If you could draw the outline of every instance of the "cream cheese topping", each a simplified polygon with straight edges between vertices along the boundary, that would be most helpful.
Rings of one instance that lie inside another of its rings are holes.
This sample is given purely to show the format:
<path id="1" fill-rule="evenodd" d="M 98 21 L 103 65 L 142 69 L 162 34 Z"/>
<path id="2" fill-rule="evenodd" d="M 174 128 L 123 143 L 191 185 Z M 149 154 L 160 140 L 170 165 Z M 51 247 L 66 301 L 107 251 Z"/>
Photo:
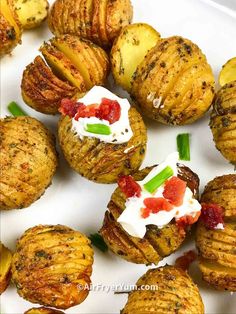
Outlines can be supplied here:
<path id="1" fill-rule="evenodd" d="M 102 98 L 107 98 L 111 100 L 116 100 L 120 104 L 121 110 L 121 115 L 119 120 L 112 124 L 111 124 L 106 120 L 100 120 L 98 117 L 80 118 L 78 120 L 72 119 L 72 129 L 82 140 L 85 136 L 88 137 L 92 137 L 97 138 L 101 141 L 114 144 L 120 144 L 125 143 L 129 141 L 133 135 L 130 125 L 128 113 L 130 108 L 130 104 L 127 99 L 121 98 L 111 92 L 105 88 L 100 86 L 94 86 L 86 95 L 77 100 L 85 105 L 97 104 L 101 104 Z M 103 124 L 109 126 L 112 134 L 107 135 L 91 133 L 86 130 L 87 124 Z"/>
<path id="2" fill-rule="evenodd" d="M 178 172 L 177 164 L 179 160 L 178 157 L 178 153 L 173 153 L 167 157 L 166 161 L 155 167 L 143 180 L 138 182 L 142 189 L 140 197 L 132 197 L 127 199 L 125 205 L 125 209 L 122 213 L 117 220 L 122 226 L 126 232 L 135 237 L 143 238 L 146 232 L 146 225 L 154 225 L 158 227 L 158 228 L 162 228 L 169 223 L 172 219 L 176 218 L 177 219 L 190 214 L 194 218 L 201 209 L 200 203 L 195 199 L 194 199 L 192 191 L 187 187 L 185 193 L 182 205 L 177 207 L 175 205 L 172 210 L 168 211 L 162 210 L 155 214 L 151 213 L 150 216 L 144 219 L 141 215 L 141 208 L 145 207 L 144 202 L 145 198 L 154 197 L 163 197 L 164 185 L 158 188 L 154 194 L 151 194 L 144 189 L 143 185 L 150 180 L 168 166 L 172 168 L 174 173 L 173 176 L 177 176 Z"/>

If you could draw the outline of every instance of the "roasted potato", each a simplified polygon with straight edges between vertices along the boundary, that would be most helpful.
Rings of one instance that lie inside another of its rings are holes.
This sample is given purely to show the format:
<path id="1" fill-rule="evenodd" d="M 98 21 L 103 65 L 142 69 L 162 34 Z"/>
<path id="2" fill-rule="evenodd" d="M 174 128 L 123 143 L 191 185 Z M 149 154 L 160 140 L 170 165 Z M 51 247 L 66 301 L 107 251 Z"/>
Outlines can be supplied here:
<path id="1" fill-rule="evenodd" d="M 25 312 L 24 314 L 64 314 L 63 312 L 53 309 L 49 308 L 42 307 L 38 308 L 33 308 Z"/>
<path id="2" fill-rule="evenodd" d="M 27 230 L 18 241 L 15 253 L 12 260 L 12 278 L 17 288 L 19 295 L 30 302 L 62 309 L 66 309 L 76 305 L 84 301 L 89 292 L 90 278 L 92 272 L 93 256 L 93 251 L 90 244 L 90 240 L 84 235 L 68 227 L 60 225 L 40 225 Z"/>
<path id="3" fill-rule="evenodd" d="M 5 291 L 10 281 L 11 275 L 11 267 L 12 255 L 11 251 L 2 244 L 2 242 L 0 242 L 0 295 Z"/>
<path id="4" fill-rule="evenodd" d="M 212 132 L 216 147 L 226 159 L 230 161 L 231 163 L 236 164 L 236 80 L 223 86 L 217 93 L 213 103 L 213 109 L 211 115 L 210 123 L 210 127 Z"/>
<path id="5" fill-rule="evenodd" d="M 76 99 L 95 85 L 103 85 L 109 73 L 109 60 L 107 55 L 103 49 L 88 41 L 71 35 L 64 35 L 50 39 L 49 43 L 44 43 L 40 49 L 48 65 L 43 60 L 40 56 L 36 57 L 34 61 L 28 65 L 24 71 L 21 85 L 22 97 L 26 104 L 40 112 L 48 114 L 57 114 L 59 106 L 63 98 Z"/>
<path id="6" fill-rule="evenodd" d="M 235 252 L 236 241 L 236 175 L 234 174 L 218 177 L 208 183 L 200 200 L 205 203 L 211 203 L 216 204 L 222 207 L 224 211 L 224 219 L 225 225 L 223 230 L 218 229 L 212 230 L 208 229 L 201 220 L 199 220 L 196 237 L 196 243 L 200 256 L 199 266 L 202 272 L 203 279 L 215 288 L 223 290 L 236 291 L 236 250 Z"/>
<path id="7" fill-rule="evenodd" d="M 104 218 L 103 225 L 100 231 L 100 233 L 108 246 L 113 252 L 126 260 L 134 263 L 145 264 L 157 264 L 164 257 L 169 255 L 179 248 L 185 238 L 185 231 L 178 227 L 177 226 L 174 221 L 164 227 L 165 228 L 159 229 L 153 225 L 148 226 L 148 228 L 144 238 L 137 238 L 130 235 L 122 228 L 121 224 L 116 221 L 125 208 L 126 196 L 121 192 L 120 188 L 117 188 L 112 195 Z M 178 175 L 182 180 L 186 181 L 188 186 L 193 192 L 196 198 L 198 196 L 199 180 L 197 175 L 188 168 L 184 166 L 180 166 Z M 143 180 L 151 170 L 152 168 L 149 167 L 137 172 L 133 177 L 137 181 Z"/>
<path id="8" fill-rule="evenodd" d="M 70 116 L 62 116 L 59 122 L 58 134 L 59 138 L 59 142 L 65 157 L 72 168 L 80 174 L 90 180 L 100 183 L 111 183 L 116 182 L 120 174 L 129 174 L 135 172 L 140 166 L 143 160 L 145 154 L 147 138 L 146 129 L 142 118 L 135 108 L 130 108 L 129 115 L 130 125 L 133 132 L 133 136 L 127 143 L 121 144 L 112 144 L 103 142 L 98 139 L 90 137 L 85 137 L 82 141 L 72 130 L 72 124 Z M 131 148 L 128 152 L 124 152 L 127 148 Z"/>
<path id="9" fill-rule="evenodd" d="M 228 60 L 226 64 L 224 64 L 220 72 L 219 78 L 219 82 L 221 86 L 225 86 L 224 85 L 236 80 L 236 57 L 232 58 L 233 59 Z"/>
<path id="10" fill-rule="evenodd" d="M 22 31 L 20 22 L 17 15 L 16 14 L 14 6 L 14 0 L 1 0 L 0 11 L 0 56 L 2 56 L 9 53 L 14 49 L 17 44 L 21 43 L 21 39 Z"/>
<path id="11" fill-rule="evenodd" d="M 128 300 L 124 308 L 121 312 L 121 314 L 148 314 L 152 313 L 159 314 L 177 314 L 175 313 L 184 314 L 204 314 L 204 306 L 198 288 L 187 273 L 180 268 L 165 265 L 167 266 L 149 270 L 136 282 L 137 289 L 129 293 Z"/>
<path id="12" fill-rule="evenodd" d="M 198 46 L 187 39 L 177 36 L 160 40 L 155 47 L 149 51 L 134 73 L 132 82 L 131 93 L 136 100 L 144 114 L 150 118 L 162 123 L 174 125 L 179 125 L 190 124 L 198 119 L 210 108 L 214 95 L 214 78 L 211 67 L 208 64 L 206 58 Z"/>
<path id="13" fill-rule="evenodd" d="M 58 37 L 52 38 L 49 42 L 44 44 L 40 49 L 47 63 L 38 55 L 34 61 L 28 65 L 24 71 L 21 84 L 21 89 L 22 97 L 26 104 L 38 111 L 48 114 L 57 114 L 62 98 L 76 99 L 92 87 L 96 85 L 103 85 L 109 73 L 109 62 L 108 57 L 104 50 L 89 41 L 70 35 L 63 35 Z"/>
<path id="14" fill-rule="evenodd" d="M 47 0 L 13 0 L 14 2 L 15 9 L 23 29 L 31 29 L 39 26 L 47 17 L 48 13 L 49 5 Z"/>
<path id="15" fill-rule="evenodd" d="M 0 210 L 18 209 L 30 206 L 35 201 L 42 195 L 50 184 L 57 167 L 57 156 L 55 148 L 54 138 L 42 123 L 35 119 L 30 117 L 8 117 L 4 119 L 0 119 L 0 170 L 1 174 L 0 183 Z"/>
<path id="16" fill-rule="evenodd" d="M 52 6 L 49 15 L 48 23 L 52 33 L 56 35 L 65 34 L 73 34 L 90 40 L 103 47 L 110 47 L 115 39 L 119 34 L 123 27 L 131 23 L 133 12 L 132 6 L 130 0 L 56 0 Z"/>
<path id="17" fill-rule="evenodd" d="M 120 85 L 129 92 L 131 89 L 131 85 L 132 77 L 138 66 L 143 60 L 146 55 L 150 49 L 154 47 L 160 39 L 160 34 L 153 28 L 149 25 L 144 23 L 135 23 L 127 26 L 123 28 L 120 34 L 113 44 L 111 52 L 111 58 L 112 72 L 116 83 Z"/>

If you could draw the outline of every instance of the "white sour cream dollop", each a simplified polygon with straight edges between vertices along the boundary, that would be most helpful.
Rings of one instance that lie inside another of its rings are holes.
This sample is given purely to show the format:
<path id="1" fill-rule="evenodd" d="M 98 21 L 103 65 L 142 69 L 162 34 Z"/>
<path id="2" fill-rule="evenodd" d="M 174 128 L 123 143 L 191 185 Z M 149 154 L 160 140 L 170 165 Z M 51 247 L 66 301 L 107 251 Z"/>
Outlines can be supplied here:
<path id="1" fill-rule="evenodd" d="M 101 104 L 102 98 L 106 98 L 112 100 L 116 100 L 120 104 L 121 110 L 121 115 L 119 120 L 111 125 L 108 120 L 101 120 L 95 117 L 85 118 L 79 118 L 78 120 L 72 119 L 72 130 L 82 139 L 85 137 L 92 137 L 97 138 L 101 141 L 114 144 L 120 144 L 125 143 L 129 141 L 133 135 L 130 125 L 128 113 L 130 108 L 130 104 L 128 100 L 119 97 L 111 92 L 105 88 L 100 86 L 94 86 L 86 95 L 77 100 L 85 105 L 97 104 Z M 112 134 L 107 135 L 91 133 L 86 130 L 87 124 L 103 124 L 109 126 Z"/>
<path id="2" fill-rule="evenodd" d="M 141 217 L 141 208 L 145 207 L 144 202 L 145 198 L 154 197 L 163 197 L 164 185 L 158 188 L 154 194 L 151 194 L 144 189 L 143 186 L 146 183 L 168 166 L 172 168 L 174 173 L 173 176 L 177 176 L 178 172 L 177 164 L 179 161 L 179 155 L 177 152 L 168 156 L 166 160 L 162 163 L 154 168 L 152 170 L 143 180 L 138 182 L 142 189 L 140 197 L 134 197 L 128 198 L 125 205 L 125 209 L 122 213 L 117 220 L 122 226 L 126 232 L 135 237 L 143 238 L 146 232 L 146 225 L 154 225 L 158 227 L 158 228 L 162 228 L 169 223 L 172 219 L 176 218 L 177 219 L 182 217 L 188 215 L 195 217 L 201 209 L 200 203 L 195 199 L 194 199 L 192 191 L 187 187 L 185 193 L 182 205 L 178 207 L 174 206 L 172 210 L 168 211 L 162 210 L 155 214 L 151 213 L 149 217 L 145 218 Z"/>

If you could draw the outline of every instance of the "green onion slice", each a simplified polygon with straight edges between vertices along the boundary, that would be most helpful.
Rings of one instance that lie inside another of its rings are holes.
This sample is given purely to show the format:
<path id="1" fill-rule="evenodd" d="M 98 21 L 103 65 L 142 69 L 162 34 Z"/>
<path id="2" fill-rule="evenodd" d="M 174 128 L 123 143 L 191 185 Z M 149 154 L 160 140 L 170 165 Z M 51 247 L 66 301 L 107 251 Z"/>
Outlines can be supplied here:
<path id="1" fill-rule="evenodd" d="M 109 135 L 111 134 L 111 130 L 109 126 L 102 124 L 88 124 L 87 123 L 85 131 L 86 129 L 86 131 L 91 133 L 105 135 Z"/>
<path id="2" fill-rule="evenodd" d="M 190 161 L 190 137 L 189 133 L 182 133 L 184 134 L 179 134 L 177 137 L 177 147 L 179 154 L 179 159 L 181 160 Z"/>
<path id="3" fill-rule="evenodd" d="M 16 117 L 21 116 L 27 116 L 27 115 L 20 107 L 16 102 L 13 101 L 9 103 L 7 107 L 9 112 L 14 116 Z"/>
<path id="4" fill-rule="evenodd" d="M 149 181 L 148 182 L 144 184 L 144 188 L 150 193 L 152 193 L 163 184 L 166 180 L 172 176 L 173 176 L 174 172 L 172 168 L 169 166 L 168 166 L 165 168 L 159 173 Z"/>
<path id="5" fill-rule="evenodd" d="M 104 241 L 102 237 L 102 236 L 97 233 L 93 234 L 92 233 L 89 237 L 89 238 L 91 241 L 92 245 L 93 245 L 99 249 L 103 252 L 106 252 L 108 249 L 108 247 Z"/>

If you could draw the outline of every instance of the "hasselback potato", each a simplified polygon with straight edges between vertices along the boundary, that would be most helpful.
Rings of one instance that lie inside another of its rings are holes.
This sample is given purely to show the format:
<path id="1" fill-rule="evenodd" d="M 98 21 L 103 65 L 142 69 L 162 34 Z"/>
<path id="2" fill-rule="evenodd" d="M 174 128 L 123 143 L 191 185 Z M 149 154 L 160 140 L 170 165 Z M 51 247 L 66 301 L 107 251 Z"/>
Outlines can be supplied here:
<path id="1" fill-rule="evenodd" d="M 100 231 L 100 233 L 108 246 L 114 253 L 131 262 L 143 264 L 156 264 L 165 257 L 169 255 L 179 248 L 185 238 L 185 230 L 178 227 L 174 221 L 172 221 L 164 227 L 160 229 L 153 225 L 147 226 L 147 231 L 144 238 L 139 238 L 129 235 L 117 221 L 118 218 L 125 208 L 126 196 L 121 192 L 120 188 L 117 188 L 112 195 L 104 218 L 103 225 Z M 196 198 L 198 197 L 199 180 L 197 175 L 188 168 L 184 166 L 179 166 L 178 172 L 178 177 L 186 182 L 188 187 L 190 188 Z M 146 168 L 140 171 L 139 171 L 133 175 L 134 179 L 137 181 L 143 180 L 151 170 L 151 168 Z"/>
<path id="2" fill-rule="evenodd" d="M 148 314 L 152 313 L 159 314 L 173 314 L 177 313 L 182 314 L 204 314 L 204 306 L 198 289 L 188 274 L 180 268 L 165 265 L 167 266 L 149 270 L 136 282 L 137 289 L 129 293 L 128 300 L 124 308 L 121 312 L 121 314 Z"/>
<path id="3" fill-rule="evenodd" d="M 30 302 L 62 309 L 66 309 L 76 305 L 84 301 L 89 292 L 88 288 L 92 271 L 93 257 L 93 251 L 90 245 L 90 240 L 84 235 L 68 227 L 60 225 L 41 225 L 28 229 L 17 242 L 16 252 L 14 253 L 12 263 L 12 278 L 17 288 L 19 295 Z"/>
<path id="4" fill-rule="evenodd" d="M 168 38 L 159 40 L 156 46 L 149 51 L 142 62 L 141 62 L 133 76 L 131 92 L 145 115 L 159 122 L 174 125 L 182 125 L 192 123 L 198 119 L 210 108 L 214 94 L 214 77 L 211 68 L 207 62 L 206 58 L 198 46 L 189 40 L 178 36 Z"/>
<path id="5" fill-rule="evenodd" d="M 11 251 L 0 242 L 0 295 L 5 291 L 10 281 L 11 277 L 11 269 L 12 255 Z"/>
<path id="6" fill-rule="evenodd" d="M 13 0 L 14 5 L 16 13 L 23 28 L 24 29 L 31 29 L 37 27 L 46 19 L 48 14 L 49 4 L 47 0 Z"/>
<path id="7" fill-rule="evenodd" d="M 212 229 L 205 225 L 203 221 L 200 218 L 197 228 L 196 243 L 200 256 L 200 260 L 199 264 L 202 274 L 204 280 L 216 288 L 225 290 L 236 291 L 236 253 L 235 249 L 236 243 L 236 206 L 235 208 L 236 200 L 236 175 L 232 174 L 233 175 L 226 175 L 216 178 L 208 183 L 201 198 L 201 202 L 208 204 L 215 204 L 223 209 L 224 219 L 224 229 Z M 209 217 L 212 218 L 212 213 L 209 213 Z"/>
<path id="8" fill-rule="evenodd" d="M 38 111 L 48 114 L 57 114 L 62 98 L 77 98 L 87 91 L 95 85 L 103 85 L 109 73 L 109 62 L 107 54 L 102 49 L 91 42 L 71 35 L 63 35 L 61 36 L 52 38 L 49 42 L 43 44 L 40 50 L 46 61 L 46 64 L 40 56 L 36 57 L 34 61 L 27 66 L 24 72 L 21 85 L 22 97 L 27 104 Z"/>
<path id="9" fill-rule="evenodd" d="M 0 209 L 6 210 L 11 209 L 18 209 L 28 207 L 42 195 L 50 184 L 57 167 L 57 154 L 55 148 L 55 143 L 53 135 L 49 131 L 41 122 L 31 117 L 18 117 L 14 118 L 8 117 L 0 120 L 0 155 L 1 163 L 0 168 L 1 172 L 0 185 Z"/>
<path id="10" fill-rule="evenodd" d="M 146 129 L 142 118 L 135 108 L 131 107 L 129 111 L 129 120 L 133 135 L 127 143 L 119 144 L 107 143 L 92 137 L 84 137 L 84 139 L 79 138 L 72 129 L 72 119 L 68 116 L 62 116 L 59 122 L 58 134 L 59 136 L 59 142 L 65 157 L 73 169 L 83 176 L 90 180 L 100 183 L 111 183 L 116 182 L 119 175 L 122 174 L 129 174 L 135 172 L 140 166 L 145 155 L 147 138 Z"/>
<path id="11" fill-rule="evenodd" d="M 232 82 L 225 85 L 218 91 L 214 100 L 213 105 L 213 109 L 211 115 L 210 125 L 216 147 L 221 153 L 224 157 L 232 163 L 236 164 L 236 81 L 232 81 Z"/>
<path id="12" fill-rule="evenodd" d="M 17 15 L 15 11 L 14 2 L 14 0 L 1 0 L 0 13 L 0 56 L 4 55 L 11 52 L 14 49 L 17 44 L 21 43 L 21 33 L 22 35 L 21 25 Z"/>
<path id="13" fill-rule="evenodd" d="M 130 0 L 56 0 L 52 6 L 49 15 L 49 27 L 54 35 L 66 34 L 73 34 L 90 40 L 103 47 L 109 47 L 118 35 L 122 28 L 131 22 L 133 13 L 132 6 Z"/>
<path id="14" fill-rule="evenodd" d="M 24 314 L 65 314 L 61 311 L 59 311 L 54 309 L 42 307 L 38 308 L 33 308 L 25 312 Z"/>

